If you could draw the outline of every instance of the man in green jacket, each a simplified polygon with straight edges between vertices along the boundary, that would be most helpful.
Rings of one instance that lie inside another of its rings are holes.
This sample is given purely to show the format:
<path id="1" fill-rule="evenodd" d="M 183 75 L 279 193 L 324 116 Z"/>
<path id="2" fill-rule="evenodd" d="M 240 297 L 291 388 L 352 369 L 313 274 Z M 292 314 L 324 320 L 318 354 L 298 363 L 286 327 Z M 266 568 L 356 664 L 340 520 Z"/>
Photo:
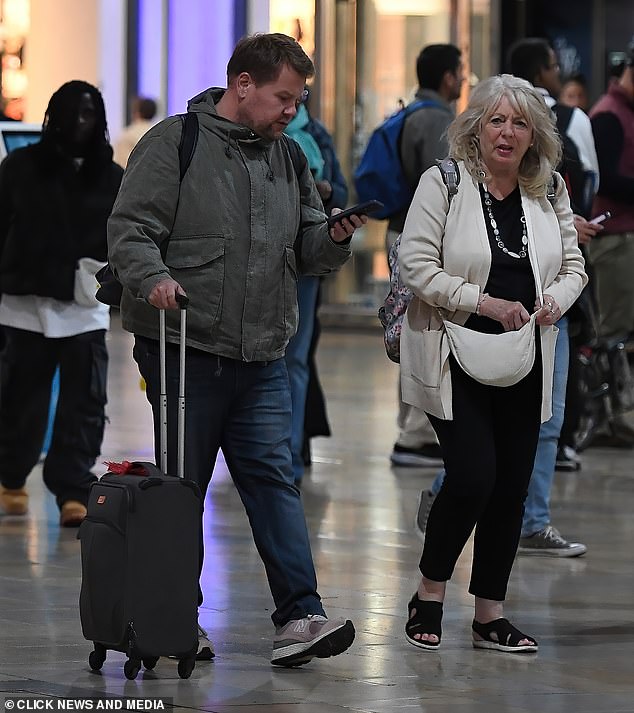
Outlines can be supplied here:
<path id="1" fill-rule="evenodd" d="M 297 327 L 297 274 L 324 275 L 340 267 L 350 257 L 350 237 L 366 219 L 354 215 L 328 228 L 323 207 L 303 154 L 296 154 L 295 167 L 288 141 L 280 138 L 302 99 L 306 79 L 315 72 L 311 61 L 296 41 L 282 34 L 259 34 L 240 39 L 227 66 L 228 87 L 208 89 L 189 102 L 188 111 L 198 113 L 199 133 L 196 148 L 184 178 L 180 184 L 178 150 L 183 124 L 177 116 L 168 118 L 149 130 L 133 151 L 108 225 L 109 259 L 124 288 L 121 306 L 123 327 L 135 334 L 134 357 L 147 384 L 147 396 L 153 408 L 156 435 L 159 421 L 158 309 L 167 309 L 169 425 L 176 424 L 176 378 L 178 358 L 177 293 L 189 296 L 186 372 L 186 421 L 185 476 L 197 482 L 205 494 L 220 447 L 249 517 L 255 543 L 263 561 L 276 608 L 272 616 L 275 629 L 272 664 L 290 667 L 344 652 L 354 640 L 354 626 L 350 620 L 326 618 L 319 596 L 302 504 L 293 477 L 290 447 L 291 425 L 291 397 L 284 356 L 286 346 Z M 168 433 L 168 472 L 176 472 L 176 427 Z"/>

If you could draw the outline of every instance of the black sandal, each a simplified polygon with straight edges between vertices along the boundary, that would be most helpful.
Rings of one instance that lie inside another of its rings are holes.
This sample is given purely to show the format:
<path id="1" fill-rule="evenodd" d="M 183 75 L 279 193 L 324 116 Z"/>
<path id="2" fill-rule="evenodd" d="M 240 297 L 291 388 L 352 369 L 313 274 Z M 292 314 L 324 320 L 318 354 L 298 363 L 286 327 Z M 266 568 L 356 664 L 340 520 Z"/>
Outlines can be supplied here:
<path id="1" fill-rule="evenodd" d="M 427 649 L 437 649 L 440 643 L 442 628 L 443 603 L 435 601 L 424 601 L 419 599 L 416 592 L 408 604 L 408 613 L 409 617 L 405 627 L 407 641 L 418 648 Z M 437 642 L 432 642 L 414 638 L 416 634 L 426 634 L 431 635 L 435 635 L 439 638 Z"/>
<path id="2" fill-rule="evenodd" d="M 500 618 L 485 624 L 481 624 L 474 619 L 472 625 L 473 632 L 478 635 L 480 639 L 473 638 L 473 646 L 476 648 L 495 650 L 506 652 L 536 652 L 538 649 L 538 643 L 533 637 L 525 635 L 515 627 L 505 618 Z M 533 643 L 527 644 L 521 644 L 519 642 L 525 639 Z"/>

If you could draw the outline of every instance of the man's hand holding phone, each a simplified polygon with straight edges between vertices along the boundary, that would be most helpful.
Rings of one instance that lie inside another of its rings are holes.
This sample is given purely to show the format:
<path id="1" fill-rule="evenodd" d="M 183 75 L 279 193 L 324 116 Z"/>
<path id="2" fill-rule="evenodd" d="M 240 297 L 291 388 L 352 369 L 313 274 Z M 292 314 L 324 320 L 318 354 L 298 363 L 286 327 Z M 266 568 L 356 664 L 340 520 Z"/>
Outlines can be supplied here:
<path id="1" fill-rule="evenodd" d="M 327 223 L 330 230 L 330 236 L 336 242 L 342 242 L 350 238 L 356 229 L 367 223 L 367 215 L 383 207 L 379 201 L 367 201 L 342 211 L 338 209 L 333 209 L 332 213 L 327 219 Z"/>
<path id="2" fill-rule="evenodd" d="M 580 216 L 575 214 L 573 217 L 574 221 L 574 225 L 577 231 L 578 237 L 578 243 L 581 245 L 588 245 L 597 234 L 604 230 L 602 222 L 610 217 L 609 214 L 603 214 L 595 219 L 589 221 Z"/>
<path id="3" fill-rule="evenodd" d="M 599 215 L 589 221 L 590 223 L 595 224 L 600 224 L 607 220 L 609 220 L 612 216 L 611 212 L 609 211 L 605 211 Z"/>

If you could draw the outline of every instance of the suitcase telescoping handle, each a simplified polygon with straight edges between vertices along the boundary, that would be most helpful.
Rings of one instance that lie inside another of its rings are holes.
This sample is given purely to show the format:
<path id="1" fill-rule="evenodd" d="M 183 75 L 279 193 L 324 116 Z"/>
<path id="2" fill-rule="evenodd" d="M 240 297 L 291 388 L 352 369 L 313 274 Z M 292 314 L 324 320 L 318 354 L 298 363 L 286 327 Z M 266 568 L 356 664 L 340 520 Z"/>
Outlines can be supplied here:
<path id="1" fill-rule="evenodd" d="M 185 412 L 185 358 L 186 336 L 186 316 L 189 297 L 177 293 L 176 298 L 180 308 L 179 365 L 178 425 L 178 435 L 177 474 L 180 479 L 184 477 Z M 159 330 L 160 392 L 160 429 L 161 471 L 167 474 L 167 387 L 166 364 L 166 310 L 159 310 Z"/>

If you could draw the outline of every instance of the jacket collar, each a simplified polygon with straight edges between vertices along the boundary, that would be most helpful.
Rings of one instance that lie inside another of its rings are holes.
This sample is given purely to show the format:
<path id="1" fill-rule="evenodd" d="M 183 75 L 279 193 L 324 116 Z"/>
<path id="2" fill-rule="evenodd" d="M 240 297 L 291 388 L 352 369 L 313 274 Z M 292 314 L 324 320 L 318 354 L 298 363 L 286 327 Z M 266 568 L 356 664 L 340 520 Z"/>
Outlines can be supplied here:
<path id="1" fill-rule="evenodd" d="M 187 105 L 188 111 L 198 112 L 200 114 L 209 116 L 212 120 L 212 128 L 226 138 L 228 143 L 232 141 L 256 144 L 260 143 L 263 149 L 269 146 L 271 142 L 262 138 L 245 125 L 239 124 L 219 115 L 216 109 L 216 105 L 227 89 L 216 87 L 212 87 L 203 91 L 189 100 Z"/>
<path id="2" fill-rule="evenodd" d="M 439 93 L 433 90 L 419 87 L 415 95 L 415 101 L 432 101 L 440 105 L 445 108 L 453 114 L 454 112 L 451 105 L 441 97 Z"/>

